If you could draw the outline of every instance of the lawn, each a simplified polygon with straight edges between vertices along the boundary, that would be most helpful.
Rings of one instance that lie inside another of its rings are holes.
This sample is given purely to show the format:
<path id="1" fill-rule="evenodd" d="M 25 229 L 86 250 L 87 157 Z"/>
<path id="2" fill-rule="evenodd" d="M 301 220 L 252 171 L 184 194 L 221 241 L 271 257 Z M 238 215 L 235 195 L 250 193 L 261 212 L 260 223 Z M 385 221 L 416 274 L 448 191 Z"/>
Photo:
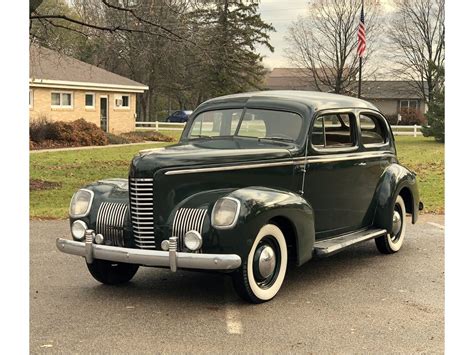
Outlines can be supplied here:
<path id="1" fill-rule="evenodd" d="M 111 177 L 127 177 L 130 161 L 133 156 L 140 150 L 155 147 L 161 147 L 170 143 L 158 143 L 156 144 L 139 145 L 94 149 L 30 154 L 30 179 L 35 180 L 35 189 L 30 192 L 30 217 L 36 219 L 66 218 L 70 199 L 73 193 L 82 186 L 96 180 Z M 444 145 L 427 138 L 396 137 L 399 158 L 402 164 L 417 172 L 420 186 L 421 197 L 425 205 L 425 212 L 438 213 L 444 213 Z M 179 133 L 174 132 L 173 136 L 177 138 Z M 41 181 L 47 182 L 43 187 Z"/>
<path id="2" fill-rule="evenodd" d="M 424 212 L 433 213 L 444 213 L 444 172 L 445 168 L 444 153 L 444 144 L 437 143 L 431 138 L 418 137 L 396 136 L 396 144 L 399 161 L 403 165 L 416 172 L 419 185 L 421 201 L 423 201 L 425 208 Z"/>

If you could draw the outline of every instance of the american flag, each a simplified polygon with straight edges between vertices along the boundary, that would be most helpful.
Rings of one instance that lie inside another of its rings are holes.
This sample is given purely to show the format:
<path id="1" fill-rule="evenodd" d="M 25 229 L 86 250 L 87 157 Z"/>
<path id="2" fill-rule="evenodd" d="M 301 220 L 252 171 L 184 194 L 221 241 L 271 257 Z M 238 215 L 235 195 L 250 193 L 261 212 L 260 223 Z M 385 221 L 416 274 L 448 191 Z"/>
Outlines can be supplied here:
<path id="1" fill-rule="evenodd" d="M 359 57 L 361 58 L 365 56 L 366 48 L 366 32 L 364 14 L 364 6 L 362 1 L 362 4 L 360 20 L 358 32 L 358 43 L 357 52 Z"/>

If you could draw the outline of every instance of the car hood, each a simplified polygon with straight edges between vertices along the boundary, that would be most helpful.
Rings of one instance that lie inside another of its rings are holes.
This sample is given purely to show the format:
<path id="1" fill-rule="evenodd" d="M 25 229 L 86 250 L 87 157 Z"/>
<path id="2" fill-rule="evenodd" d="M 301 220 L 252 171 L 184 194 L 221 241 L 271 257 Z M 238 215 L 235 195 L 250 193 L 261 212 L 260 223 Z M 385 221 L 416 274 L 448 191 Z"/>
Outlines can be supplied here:
<path id="1" fill-rule="evenodd" d="M 227 166 L 233 164 L 290 158 L 292 156 L 291 152 L 297 149 L 294 144 L 282 144 L 275 142 L 259 141 L 255 139 L 250 140 L 222 139 L 211 139 L 207 140 L 198 140 L 185 143 L 181 143 L 162 148 L 143 150 L 133 158 L 130 169 L 130 176 L 138 178 L 143 177 L 151 178 L 156 171 L 162 169 L 171 170 L 179 168 L 195 166 Z"/>

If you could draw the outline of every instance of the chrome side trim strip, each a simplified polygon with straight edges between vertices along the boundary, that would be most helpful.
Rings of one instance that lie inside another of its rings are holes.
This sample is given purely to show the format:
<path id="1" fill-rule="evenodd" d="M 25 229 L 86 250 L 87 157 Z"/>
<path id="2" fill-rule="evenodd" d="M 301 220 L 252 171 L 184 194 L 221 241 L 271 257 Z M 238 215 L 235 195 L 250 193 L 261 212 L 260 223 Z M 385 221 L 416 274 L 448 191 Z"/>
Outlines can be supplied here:
<path id="1" fill-rule="evenodd" d="M 327 156 L 312 157 L 307 159 L 303 157 L 285 161 L 261 163 L 252 163 L 240 165 L 233 165 L 221 167 L 196 168 L 190 169 L 173 170 L 165 172 L 165 175 L 177 175 L 197 173 L 217 172 L 226 171 L 250 169 L 258 168 L 271 167 L 286 166 L 297 165 L 305 163 L 321 163 L 334 162 L 348 160 L 366 159 L 384 157 L 396 157 L 392 152 L 375 152 L 373 153 L 360 153 L 338 154 Z"/>
<path id="2" fill-rule="evenodd" d="M 56 245 L 60 251 L 65 253 L 84 257 L 88 254 L 91 259 L 98 259 L 111 261 L 149 266 L 171 267 L 169 251 L 166 251 L 137 249 L 108 246 L 89 243 L 87 253 L 86 250 L 86 243 L 57 238 Z M 241 264 L 241 258 L 235 254 L 204 254 L 194 253 L 176 252 L 176 267 L 179 268 L 209 270 L 233 270 L 239 268 Z"/>

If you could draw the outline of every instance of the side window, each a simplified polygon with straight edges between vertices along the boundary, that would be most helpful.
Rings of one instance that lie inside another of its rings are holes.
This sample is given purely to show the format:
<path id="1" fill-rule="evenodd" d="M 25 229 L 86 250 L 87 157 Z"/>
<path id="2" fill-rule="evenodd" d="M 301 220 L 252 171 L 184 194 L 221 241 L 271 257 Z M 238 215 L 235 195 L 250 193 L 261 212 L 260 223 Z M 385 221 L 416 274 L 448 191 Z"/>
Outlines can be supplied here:
<path id="1" fill-rule="evenodd" d="M 384 144 L 387 140 L 387 133 L 385 127 L 382 123 L 379 118 L 370 115 L 362 114 L 359 117 L 361 129 L 361 141 L 363 145 L 378 144 Z"/>
<path id="2" fill-rule="evenodd" d="M 319 116 L 314 122 L 312 133 L 312 142 L 313 146 L 319 149 L 330 148 L 345 148 L 355 146 L 354 136 L 353 134 L 354 118 L 353 114 L 330 114 Z"/>

